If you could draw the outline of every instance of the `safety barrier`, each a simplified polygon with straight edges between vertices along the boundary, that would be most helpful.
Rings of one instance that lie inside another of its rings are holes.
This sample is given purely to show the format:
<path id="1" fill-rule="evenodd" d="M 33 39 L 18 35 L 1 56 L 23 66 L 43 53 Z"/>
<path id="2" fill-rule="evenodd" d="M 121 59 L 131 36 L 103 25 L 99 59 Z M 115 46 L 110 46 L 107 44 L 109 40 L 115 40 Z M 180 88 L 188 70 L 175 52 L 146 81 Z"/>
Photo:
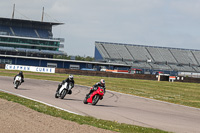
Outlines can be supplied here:
<path id="1" fill-rule="evenodd" d="M 109 77 L 124 78 L 137 79 L 154 80 L 159 80 L 156 77 L 156 75 L 144 74 L 132 74 L 116 73 L 109 72 L 95 71 L 80 70 L 66 69 L 60 68 L 56 68 L 55 71 L 55 73 L 63 73 L 68 74 L 83 75 L 92 76 Z M 180 80 L 176 80 L 173 82 L 185 82 L 196 83 L 200 83 L 200 78 L 184 77 L 184 79 L 182 80 L 178 79 Z M 160 81 L 168 81 L 170 77 L 162 76 L 160 77 Z M 5 68 L 5 64 L 0 64 L 0 68 L 6 69 Z"/>
<path id="2" fill-rule="evenodd" d="M 143 74 L 132 74 L 116 73 L 109 72 L 99 71 L 93 71 L 81 70 L 65 69 L 60 68 L 56 68 L 55 72 L 58 73 L 64 73 L 69 74 L 82 75 L 93 76 L 108 77 L 124 78 L 139 79 L 153 80 L 157 80 L 155 75 Z"/>

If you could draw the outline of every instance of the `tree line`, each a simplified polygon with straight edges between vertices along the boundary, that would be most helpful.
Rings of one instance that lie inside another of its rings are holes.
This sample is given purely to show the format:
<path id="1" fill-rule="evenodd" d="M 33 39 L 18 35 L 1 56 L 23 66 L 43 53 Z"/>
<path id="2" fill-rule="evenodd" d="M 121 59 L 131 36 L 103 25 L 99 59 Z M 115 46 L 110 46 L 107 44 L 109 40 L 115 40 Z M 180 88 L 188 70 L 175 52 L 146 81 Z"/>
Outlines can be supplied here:
<path id="1" fill-rule="evenodd" d="M 54 55 L 53 58 L 56 59 L 60 59 L 73 60 L 87 61 L 94 61 L 94 57 L 86 56 L 78 56 L 80 55 L 76 56 L 62 55 Z"/>

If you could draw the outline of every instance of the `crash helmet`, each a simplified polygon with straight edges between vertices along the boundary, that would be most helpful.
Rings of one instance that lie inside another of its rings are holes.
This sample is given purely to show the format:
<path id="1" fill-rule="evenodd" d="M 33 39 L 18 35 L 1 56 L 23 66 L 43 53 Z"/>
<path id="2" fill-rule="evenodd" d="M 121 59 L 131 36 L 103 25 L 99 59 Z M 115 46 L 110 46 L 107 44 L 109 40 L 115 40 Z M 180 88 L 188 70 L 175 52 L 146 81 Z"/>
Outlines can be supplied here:
<path id="1" fill-rule="evenodd" d="M 105 81 L 106 80 L 102 79 L 100 81 L 101 86 L 105 86 Z"/>
<path id="2" fill-rule="evenodd" d="M 69 75 L 69 80 L 73 80 L 73 75 Z"/>
<path id="3" fill-rule="evenodd" d="M 22 75 L 24 73 L 21 71 L 20 70 L 19 75 Z"/>

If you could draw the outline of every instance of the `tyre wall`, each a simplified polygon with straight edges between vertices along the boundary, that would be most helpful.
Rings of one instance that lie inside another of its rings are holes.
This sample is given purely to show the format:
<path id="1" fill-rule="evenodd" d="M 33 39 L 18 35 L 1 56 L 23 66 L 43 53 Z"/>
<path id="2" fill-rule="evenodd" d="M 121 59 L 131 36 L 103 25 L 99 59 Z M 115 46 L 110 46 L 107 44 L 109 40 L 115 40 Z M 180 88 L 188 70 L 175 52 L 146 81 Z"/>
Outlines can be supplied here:
<path id="1" fill-rule="evenodd" d="M 0 68 L 5 68 L 5 64 L 0 64 Z"/>
<path id="2" fill-rule="evenodd" d="M 58 73 L 62 73 L 71 74 L 80 75 L 93 76 L 108 77 L 124 78 L 139 79 L 155 80 L 157 80 L 156 76 L 155 75 L 143 74 L 132 74 L 116 73 L 109 72 L 95 71 L 79 70 L 66 69 L 56 68 L 55 72 Z"/>

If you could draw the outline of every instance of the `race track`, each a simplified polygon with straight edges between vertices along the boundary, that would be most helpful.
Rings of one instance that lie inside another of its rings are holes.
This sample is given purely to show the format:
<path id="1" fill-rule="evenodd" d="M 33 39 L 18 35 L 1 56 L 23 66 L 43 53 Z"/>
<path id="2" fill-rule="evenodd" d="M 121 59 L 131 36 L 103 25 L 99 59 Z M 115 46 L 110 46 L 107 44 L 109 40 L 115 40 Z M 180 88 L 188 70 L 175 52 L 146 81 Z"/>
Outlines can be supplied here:
<path id="1" fill-rule="evenodd" d="M 72 95 L 68 95 L 63 99 L 57 99 L 54 97 L 57 86 L 59 82 L 41 80 L 31 79 L 25 79 L 25 83 L 22 84 L 18 89 L 14 89 L 12 82 L 13 82 L 13 77 L 4 77 L 0 76 L 0 91 L 5 91 L 21 95 L 44 102 L 82 115 L 92 116 L 98 118 L 108 120 L 116 121 L 121 123 L 125 123 L 142 126 L 156 128 L 163 130 L 182 133 L 185 132 L 189 133 L 196 132 L 200 132 L 200 125 L 199 127 L 200 119 L 200 109 L 183 106 L 168 103 L 149 99 L 140 97 L 123 94 L 109 91 L 105 94 L 104 99 L 99 101 L 95 107 L 89 104 L 83 104 L 83 100 L 85 96 L 89 91 L 89 87 L 75 85 Z"/>

